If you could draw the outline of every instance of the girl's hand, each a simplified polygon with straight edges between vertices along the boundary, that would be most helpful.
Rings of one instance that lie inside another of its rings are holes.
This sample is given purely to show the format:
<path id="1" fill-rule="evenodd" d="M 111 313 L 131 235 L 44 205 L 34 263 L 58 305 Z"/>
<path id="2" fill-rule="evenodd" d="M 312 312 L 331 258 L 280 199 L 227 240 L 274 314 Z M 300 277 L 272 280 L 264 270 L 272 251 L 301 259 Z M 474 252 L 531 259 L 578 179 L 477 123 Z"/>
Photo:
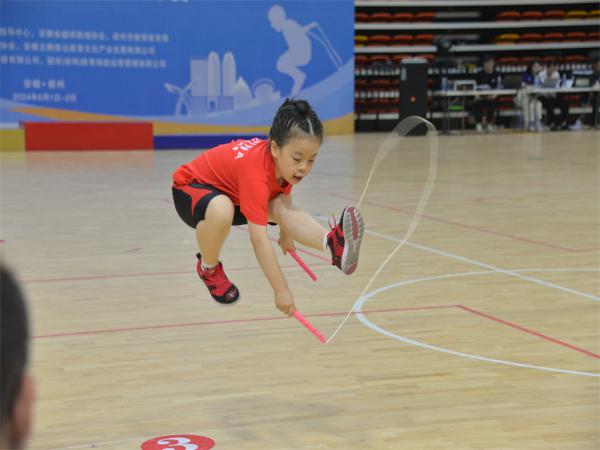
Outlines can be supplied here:
<path id="1" fill-rule="evenodd" d="M 293 239 L 287 234 L 284 232 L 280 230 L 280 235 L 279 240 L 278 242 L 284 255 L 286 255 L 288 251 L 296 251 L 295 243 Z"/>
<path id="2" fill-rule="evenodd" d="M 294 300 L 291 291 L 288 289 L 275 293 L 275 304 L 277 308 L 282 312 L 289 317 L 293 315 L 294 311 L 296 310 Z"/>

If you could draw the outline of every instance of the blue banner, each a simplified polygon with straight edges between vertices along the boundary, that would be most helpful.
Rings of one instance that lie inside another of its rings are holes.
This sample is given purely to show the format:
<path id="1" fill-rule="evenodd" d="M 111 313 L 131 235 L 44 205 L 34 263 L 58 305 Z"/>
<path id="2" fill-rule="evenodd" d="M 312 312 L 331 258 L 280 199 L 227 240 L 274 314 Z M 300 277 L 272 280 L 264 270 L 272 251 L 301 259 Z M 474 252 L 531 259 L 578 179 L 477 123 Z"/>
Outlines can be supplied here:
<path id="1" fill-rule="evenodd" d="M 93 0 L 61 1 L 3 0 L 0 4 L 0 109 L 2 123 L 29 120 L 146 120 L 161 124 L 164 132 L 179 130 L 219 131 L 268 126 L 278 105 L 287 97 L 305 98 L 313 104 L 324 122 L 353 123 L 353 4 L 352 0 L 290 1 L 220 1 L 186 0 L 104 1 Z M 178 128 L 177 124 L 197 127 Z"/>

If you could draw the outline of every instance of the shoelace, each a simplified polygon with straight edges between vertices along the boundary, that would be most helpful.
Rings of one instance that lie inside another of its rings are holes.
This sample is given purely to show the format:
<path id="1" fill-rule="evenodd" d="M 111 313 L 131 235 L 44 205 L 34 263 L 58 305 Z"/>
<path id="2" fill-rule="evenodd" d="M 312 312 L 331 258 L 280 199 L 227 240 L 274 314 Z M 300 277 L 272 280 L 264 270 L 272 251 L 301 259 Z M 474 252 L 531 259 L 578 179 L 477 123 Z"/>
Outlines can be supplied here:
<path id="1" fill-rule="evenodd" d="M 334 230 L 337 226 L 337 222 L 335 217 L 336 216 L 332 214 L 331 218 L 328 218 L 328 224 L 330 228 L 330 230 Z M 333 223 L 332 221 L 333 219 Z"/>

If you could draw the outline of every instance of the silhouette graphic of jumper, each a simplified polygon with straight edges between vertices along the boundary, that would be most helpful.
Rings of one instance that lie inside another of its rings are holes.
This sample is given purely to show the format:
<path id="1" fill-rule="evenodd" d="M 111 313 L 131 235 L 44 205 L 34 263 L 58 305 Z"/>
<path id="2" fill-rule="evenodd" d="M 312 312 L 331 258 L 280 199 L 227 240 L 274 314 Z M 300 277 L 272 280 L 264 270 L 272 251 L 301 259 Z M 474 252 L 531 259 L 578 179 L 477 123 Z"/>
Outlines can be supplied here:
<path id="1" fill-rule="evenodd" d="M 298 68 L 308 64 L 312 57 L 312 43 L 310 37 L 316 40 L 325 50 L 337 70 L 341 67 L 341 58 L 331 44 L 325 33 L 317 22 L 312 22 L 306 26 L 302 26 L 295 21 L 286 17 L 285 10 L 279 5 L 275 5 L 268 11 L 268 18 L 274 31 L 282 32 L 288 46 L 288 50 L 278 58 L 276 69 L 280 72 L 289 75 L 293 80 L 293 84 L 290 96 L 294 97 L 301 89 L 307 75 Z"/>

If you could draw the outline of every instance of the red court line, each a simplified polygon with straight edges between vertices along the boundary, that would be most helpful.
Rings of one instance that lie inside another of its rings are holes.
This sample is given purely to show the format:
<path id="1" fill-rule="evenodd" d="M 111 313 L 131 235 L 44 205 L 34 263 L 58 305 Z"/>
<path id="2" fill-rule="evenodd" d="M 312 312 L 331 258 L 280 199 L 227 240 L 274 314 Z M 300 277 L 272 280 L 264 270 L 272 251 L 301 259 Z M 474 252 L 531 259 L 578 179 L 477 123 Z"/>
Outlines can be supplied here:
<path id="1" fill-rule="evenodd" d="M 279 316 L 260 317 L 248 319 L 238 319 L 214 321 L 169 324 L 105 329 L 61 333 L 33 336 L 32 339 L 43 339 L 61 337 L 85 336 L 118 333 L 134 331 L 140 331 L 179 328 L 196 327 L 214 325 L 241 324 L 265 321 L 284 320 L 289 318 L 278 315 Z M 600 359 L 600 355 L 535 331 L 490 315 L 463 305 L 454 305 L 440 305 L 369 310 L 362 311 L 363 314 L 415 311 L 431 310 L 438 309 L 458 308 L 464 311 L 513 328 L 528 334 L 536 336 L 548 341 L 576 351 L 592 357 L 596 359 Z M 327 316 L 332 317 L 345 315 L 349 312 L 327 312 L 321 313 L 306 314 L 305 317 L 320 317 Z M 353 310 L 352 315 L 357 314 Z"/>
<path id="2" fill-rule="evenodd" d="M 247 319 L 240 319 L 200 322 L 184 323 L 157 325 L 94 330 L 41 335 L 32 337 L 32 339 L 41 339 L 59 337 L 75 336 L 94 335 L 135 331 L 164 329 L 173 328 L 195 327 L 213 325 L 237 324 L 288 319 L 288 317 L 277 315 L 279 316 L 262 317 Z M 426 310 L 448 308 L 456 307 L 458 305 L 439 305 L 437 306 L 415 307 L 372 310 L 365 310 L 361 312 L 365 314 L 420 310 Z M 306 314 L 305 317 L 340 316 L 348 314 L 348 312 L 325 312 L 327 313 Z M 352 314 L 357 314 L 353 310 Z"/>
<path id="3" fill-rule="evenodd" d="M 90 276 L 69 277 L 61 278 L 38 279 L 30 280 L 25 280 L 24 283 L 42 283 L 51 282 L 74 281 L 83 281 L 109 279 L 125 278 L 138 277 L 157 276 L 178 275 L 189 275 L 194 273 L 188 270 L 189 271 L 161 272 L 150 272 L 126 274 L 114 274 Z M 250 270 L 257 270 L 261 268 L 257 266 L 250 267 L 236 267 L 227 269 L 228 272 Z M 292 269 L 299 268 L 295 265 L 288 265 L 280 267 L 283 269 Z"/>
<path id="4" fill-rule="evenodd" d="M 539 337 L 543 339 L 590 356 L 597 359 L 600 359 L 600 355 L 565 342 L 538 332 L 504 320 L 471 308 L 461 305 L 455 305 L 460 309 L 479 316 L 502 324 L 532 335 Z"/>
<path id="5" fill-rule="evenodd" d="M 421 217 L 431 220 L 463 228 L 503 237 L 515 240 L 568 252 L 585 252 L 599 250 L 595 248 L 585 249 L 575 249 L 554 244 L 530 239 L 506 233 L 496 231 L 485 228 L 444 219 L 426 214 L 421 214 Z M 364 203 L 390 210 L 396 211 L 412 215 L 414 215 L 414 211 L 396 207 L 381 204 L 376 202 L 363 200 Z M 330 196 L 352 201 L 357 200 L 350 197 L 332 193 L 329 193 Z"/>

